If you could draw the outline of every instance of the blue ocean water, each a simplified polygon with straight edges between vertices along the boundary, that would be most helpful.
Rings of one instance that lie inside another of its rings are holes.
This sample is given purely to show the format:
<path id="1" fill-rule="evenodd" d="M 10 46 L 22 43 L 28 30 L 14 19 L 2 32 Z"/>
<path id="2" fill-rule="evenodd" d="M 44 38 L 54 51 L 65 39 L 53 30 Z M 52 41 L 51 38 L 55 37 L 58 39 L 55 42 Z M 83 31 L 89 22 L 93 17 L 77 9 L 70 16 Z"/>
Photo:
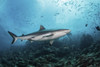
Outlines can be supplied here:
<path id="1" fill-rule="evenodd" d="M 98 0 L 0 0 L 0 55 L 0 67 L 45 67 L 100 67 L 100 48 L 99 50 L 100 44 L 100 1 Z M 25 35 L 30 33 L 38 31 L 40 27 L 40 25 L 42 25 L 47 29 L 70 29 L 71 31 L 71 35 L 67 35 L 56 40 L 52 46 L 48 46 L 48 42 L 42 41 L 44 42 L 36 42 L 30 43 L 30 42 L 26 40 L 24 41 L 18 40 L 12 45 L 11 43 L 13 39 L 12 38 L 8 33 L 9 30 L 18 36 L 20 36 L 23 34 Z M 48 58 L 51 58 L 51 60 L 48 60 Z M 74 61 L 78 63 L 76 63 L 72 62 Z M 6 55 L 9 54 L 9 56 Z M 16 57 L 17 59 L 14 58 Z M 24 57 L 23 59 L 21 58 Z M 9 63 L 7 62 L 10 61 Z M 86 62 L 89 61 L 91 62 Z"/>

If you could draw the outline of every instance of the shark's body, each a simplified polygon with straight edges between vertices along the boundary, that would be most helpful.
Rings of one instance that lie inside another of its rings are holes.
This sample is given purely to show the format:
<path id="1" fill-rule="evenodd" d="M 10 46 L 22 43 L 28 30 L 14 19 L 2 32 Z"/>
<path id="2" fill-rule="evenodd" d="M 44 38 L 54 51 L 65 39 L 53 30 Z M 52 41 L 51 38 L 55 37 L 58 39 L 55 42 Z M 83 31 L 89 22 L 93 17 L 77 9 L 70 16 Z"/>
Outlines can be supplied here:
<path id="1" fill-rule="evenodd" d="M 36 32 L 29 34 L 20 36 L 16 36 L 16 35 L 8 31 L 8 32 L 13 38 L 12 44 L 18 39 L 24 40 L 28 40 L 32 42 L 33 41 L 43 41 L 50 40 L 50 44 L 52 44 L 54 39 L 56 39 L 65 35 L 71 31 L 69 29 L 65 29 L 51 30 L 45 30 L 45 29 L 41 24 L 40 29 L 40 30 Z"/>

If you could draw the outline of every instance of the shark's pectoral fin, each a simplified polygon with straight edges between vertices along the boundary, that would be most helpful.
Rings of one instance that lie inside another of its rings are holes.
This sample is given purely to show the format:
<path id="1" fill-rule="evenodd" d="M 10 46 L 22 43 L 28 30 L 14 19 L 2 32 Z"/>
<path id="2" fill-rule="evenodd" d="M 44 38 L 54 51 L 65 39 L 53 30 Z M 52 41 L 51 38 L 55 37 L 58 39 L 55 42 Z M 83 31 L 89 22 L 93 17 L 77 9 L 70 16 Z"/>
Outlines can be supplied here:
<path id="1" fill-rule="evenodd" d="M 29 41 L 32 43 L 33 43 L 33 41 Z"/>
<path id="2" fill-rule="evenodd" d="M 52 45 L 54 41 L 55 40 L 51 40 L 50 43 L 50 45 Z"/>
<path id="3" fill-rule="evenodd" d="M 32 39 L 28 39 L 28 42 L 29 40 L 32 44 L 33 40 Z"/>
<path id="4" fill-rule="evenodd" d="M 33 41 L 31 40 L 28 41 L 31 43 L 33 43 Z"/>
<path id="5" fill-rule="evenodd" d="M 44 26 L 40 25 L 40 30 L 38 31 L 44 30 L 46 28 Z"/>

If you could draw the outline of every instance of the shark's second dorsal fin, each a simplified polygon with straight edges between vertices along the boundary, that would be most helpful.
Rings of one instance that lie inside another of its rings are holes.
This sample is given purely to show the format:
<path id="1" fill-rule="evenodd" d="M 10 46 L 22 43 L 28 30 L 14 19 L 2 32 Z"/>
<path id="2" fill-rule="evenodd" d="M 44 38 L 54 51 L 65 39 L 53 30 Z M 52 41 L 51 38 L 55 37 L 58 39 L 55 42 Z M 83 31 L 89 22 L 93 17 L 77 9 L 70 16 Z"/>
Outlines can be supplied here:
<path id="1" fill-rule="evenodd" d="M 38 31 L 44 30 L 46 28 L 42 25 L 40 25 L 40 30 Z"/>

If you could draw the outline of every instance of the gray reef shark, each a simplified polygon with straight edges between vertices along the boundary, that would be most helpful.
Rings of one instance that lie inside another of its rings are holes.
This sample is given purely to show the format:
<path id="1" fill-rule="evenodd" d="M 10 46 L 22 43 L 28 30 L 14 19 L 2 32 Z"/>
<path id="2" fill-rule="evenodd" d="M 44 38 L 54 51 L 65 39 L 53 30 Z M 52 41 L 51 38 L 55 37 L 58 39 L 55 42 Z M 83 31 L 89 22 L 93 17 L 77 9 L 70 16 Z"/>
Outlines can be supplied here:
<path id="1" fill-rule="evenodd" d="M 36 32 L 25 35 L 24 34 L 21 36 L 17 36 L 11 32 L 8 31 L 8 32 L 12 37 L 13 38 L 12 45 L 15 41 L 16 42 L 17 39 L 26 40 L 28 40 L 32 42 L 35 41 L 50 41 L 51 46 L 52 45 L 55 39 L 59 38 L 63 36 L 64 36 L 70 32 L 70 30 L 68 29 L 63 29 L 51 30 L 47 30 L 43 27 L 45 26 L 40 25 L 40 30 Z"/>

